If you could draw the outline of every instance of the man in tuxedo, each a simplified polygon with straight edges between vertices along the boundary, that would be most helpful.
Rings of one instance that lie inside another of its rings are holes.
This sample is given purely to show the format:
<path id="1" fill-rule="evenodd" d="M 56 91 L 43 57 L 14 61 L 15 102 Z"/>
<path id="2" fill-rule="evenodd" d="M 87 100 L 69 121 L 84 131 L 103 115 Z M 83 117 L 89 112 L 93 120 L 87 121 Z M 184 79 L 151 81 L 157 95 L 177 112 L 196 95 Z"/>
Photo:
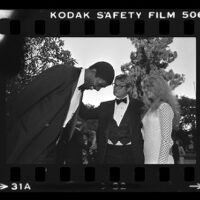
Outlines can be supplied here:
<path id="1" fill-rule="evenodd" d="M 106 62 L 98 62 L 86 69 L 63 65 L 57 65 L 45 71 L 36 78 L 19 94 L 15 97 L 11 98 L 9 105 L 10 110 L 10 114 L 7 126 L 7 163 L 14 164 L 34 164 L 43 163 L 45 164 L 56 163 L 56 159 L 60 163 L 64 163 L 65 161 L 66 148 L 73 135 L 80 103 L 82 100 L 83 91 L 86 89 L 94 89 L 98 91 L 102 88 L 108 86 L 113 82 L 114 74 L 113 66 Z"/>
<path id="2" fill-rule="evenodd" d="M 127 76 L 123 74 L 116 77 L 113 92 L 117 99 L 110 101 L 100 103 L 100 106 L 94 109 L 88 109 L 82 104 L 80 108 L 80 116 L 85 119 L 99 119 L 99 124 L 97 132 L 97 163 L 102 164 L 144 164 L 143 145 L 143 140 L 141 130 L 142 125 L 141 118 L 141 114 L 142 102 L 135 99 L 131 100 L 128 94 L 130 87 L 125 81 Z"/>

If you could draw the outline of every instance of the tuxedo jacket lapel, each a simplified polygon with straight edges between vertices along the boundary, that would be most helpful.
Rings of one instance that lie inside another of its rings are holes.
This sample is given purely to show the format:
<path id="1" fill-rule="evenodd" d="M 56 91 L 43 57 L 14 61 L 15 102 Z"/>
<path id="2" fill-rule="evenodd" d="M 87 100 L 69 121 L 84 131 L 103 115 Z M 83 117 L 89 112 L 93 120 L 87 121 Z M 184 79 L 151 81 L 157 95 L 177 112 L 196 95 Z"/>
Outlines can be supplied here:
<path id="1" fill-rule="evenodd" d="M 114 111 L 115 105 L 115 100 L 111 101 L 111 104 L 109 105 L 110 107 L 109 114 L 108 112 L 109 118 L 113 118 Z"/>
<path id="2" fill-rule="evenodd" d="M 137 128 L 137 124 L 135 124 L 140 122 L 138 121 L 136 116 L 138 115 L 138 109 L 134 100 L 131 100 L 129 106 L 127 110 L 128 113 L 127 113 L 129 116 L 130 125 L 130 129 L 132 141 L 133 143 L 136 137 L 138 137 L 135 135 L 139 133 L 133 129 Z"/>
<path id="3" fill-rule="evenodd" d="M 109 123 L 113 118 L 115 104 L 115 100 L 111 101 L 110 101 L 106 108 L 104 112 L 106 113 L 106 119 L 103 121 L 105 122 L 104 127 L 106 127 L 105 134 L 107 140 L 108 137 L 108 133 L 109 135 L 108 131 L 109 131 L 107 127 L 107 126 Z"/>
<path id="4" fill-rule="evenodd" d="M 133 122 L 134 124 L 135 120 L 135 113 L 137 112 L 136 109 L 138 108 L 135 107 L 134 100 L 131 100 L 128 107 L 126 111 L 130 118 Z"/>

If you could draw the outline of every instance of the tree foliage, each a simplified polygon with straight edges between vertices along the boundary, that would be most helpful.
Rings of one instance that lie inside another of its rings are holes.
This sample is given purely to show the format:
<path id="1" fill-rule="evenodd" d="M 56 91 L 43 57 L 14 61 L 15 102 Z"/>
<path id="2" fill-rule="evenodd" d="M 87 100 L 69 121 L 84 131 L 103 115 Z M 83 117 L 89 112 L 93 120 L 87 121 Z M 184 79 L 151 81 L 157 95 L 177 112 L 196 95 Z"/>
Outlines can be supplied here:
<path id="1" fill-rule="evenodd" d="M 196 101 L 195 99 L 191 99 L 187 97 L 183 96 L 178 100 L 181 108 L 181 112 L 180 127 L 182 130 L 191 131 L 195 129 L 196 129 Z"/>
<path id="2" fill-rule="evenodd" d="M 24 57 L 21 61 L 22 69 L 14 78 L 12 78 L 8 81 L 7 88 L 7 94 L 16 93 L 20 92 L 22 89 L 38 75 L 47 69 L 57 64 L 67 64 L 73 66 L 76 62 L 76 60 L 71 57 L 71 55 L 70 51 L 66 50 L 63 49 L 64 43 L 64 41 L 57 37 L 38 37 L 34 38 L 28 37 L 26 39 L 25 37 L 24 53 Z"/>
<path id="3" fill-rule="evenodd" d="M 195 150 L 195 146 L 197 138 L 196 119 L 196 101 L 197 100 L 188 98 L 188 97 L 183 96 L 178 99 L 178 100 L 181 110 L 180 128 L 178 129 L 180 130 L 175 133 L 175 138 L 181 140 L 183 146 L 187 149 L 187 147 L 191 142 L 192 140 L 194 143 L 194 152 Z"/>
<path id="4" fill-rule="evenodd" d="M 164 79 L 168 82 L 171 88 L 174 89 L 183 83 L 186 77 L 182 74 L 178 74 L 171 70 L 167 71 L 166 69 L 170 63 L 174 61 L 177 57 L 177 52 L 170 51 L 169 45 L 173 42 L 173 38 L 169 37 L 162 38 L 156 37 L 142 38 L 138 37 L 136 38 L 127 38 L 131 41 L 135 48 L 135 51 L 132 51 L 130 55 L 130 62 L 127 63 L 121 66 L 121 70 L 129 75 L 128 82 L 131 83 L 133 89 L 132 94 L 133 98 L 141 98 L 141 88 L 140 83 L 147 75 L 152 74 L 157 74 L 162 75 Z"/>

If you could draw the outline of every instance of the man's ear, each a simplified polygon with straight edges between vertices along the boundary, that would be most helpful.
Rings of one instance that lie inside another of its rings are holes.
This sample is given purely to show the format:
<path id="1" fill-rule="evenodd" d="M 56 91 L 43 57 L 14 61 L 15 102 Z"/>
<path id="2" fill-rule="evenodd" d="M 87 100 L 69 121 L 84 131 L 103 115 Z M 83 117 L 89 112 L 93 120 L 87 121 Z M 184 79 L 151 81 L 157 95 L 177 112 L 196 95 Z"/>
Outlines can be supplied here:
<path id="1" fill-rule="evenodd" d="M 132 91 L 132 87 L 131 86 L 127 88 L 127 93 L 131 93 Z"/>
<path id="2" fill-rule="evenodd" d="M 96 69 L 91 69 L 91 73 L 92 72 L 95 77 L 96 75 Z"/>

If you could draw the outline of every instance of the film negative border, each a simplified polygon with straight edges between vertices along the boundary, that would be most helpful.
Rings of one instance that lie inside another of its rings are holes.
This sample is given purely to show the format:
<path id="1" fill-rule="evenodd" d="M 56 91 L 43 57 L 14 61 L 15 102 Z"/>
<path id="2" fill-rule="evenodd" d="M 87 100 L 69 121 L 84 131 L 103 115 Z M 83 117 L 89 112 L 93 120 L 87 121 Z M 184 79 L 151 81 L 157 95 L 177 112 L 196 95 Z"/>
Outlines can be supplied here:
<path id="1" fill-rule="evenodd" d="M 0 33 L 3 34 L 15 35 L 40 36 L 60 36 L 64 37 L 71 36 L 110 36 L 131 36 L 136 35 L 134 36 L 151 35 L 159 35 L 163 37 L 171 35 L 178 34 L 181 36 L 193 36 L 200 33 L 199 29 L 196 28 L 200 23 L 198 24 L 193 20 L 184 20 L 181 28 L 177 28 L 177 24 L 168 20 L 161 20 L 155 23 L 148 23 L 143 20 L 137 20 L 127 25 L 127 23 L 121 23 L 120 20 L 115 20 L 105 21 L 105 23 L 101 22 L 96 23 L 95 20 L 87 20 L 83 22 L 77 23 L 79 22 L 72 22 L 68 20 L 60 20 L 59 24 L 48 23 L 44 20 L 36 20 L 31 23 L 32 25 L 29 30 L 22 30 L 28 26 L 23 27 L 20 20 L 0 20 Z M 77 30 L 77 26 L 81 28 Z M 153 24 L 153 30 L 151 28 Z"/>
<path id="2" fill-rule="evenodd" d="M 196 191 L 200 191 L 200 181 L 199 156 L 197 156 L 197 165 L 185 165 L 163 166 L 159 165 L 133 166 L 61 166 L 26 165 L 12 166 L 6 165 L 1 166 L 0 177 L 0 191 L 10 192 L 21 191 L 48 191 L 52 190 L 57 192 L 78 191 L 152 191 L 186 191 L 191 192 Z M 188 13 L 195 13 L 186 19 L 181 18 L 177 19 L 158 19 L 146 20 L 145 18 L 137 19 L 129 19 L 125 20 L 121 19 L 104 19 L 100 20 L 96 19 L 76 20 L 57 19 L 49 19 L 49 16 L 35 16 L 27 20 L 13 19 L 0 19 L 0 34 L 16 36 L 36 36 L 40 37 L 51 36 L 74 37 L 80 36 L 83 37 L 121 37 L 158 36 L 197 37 L 197 52 L 199 51 L 200 39 L 199 40 L 200 30 L 200 11 L 188 10 Z M 176 15 L 180 16 L 183 10 L 178 10 Z M 92 16 L 96 11 L 91 9 Z M 147 13 L 147 10 L 142 10 L 142 12 Z M 198 57 L 197 59 L 197 67 L 199 64 Z M 200 141 L 198 137 L 198 143 Z"/>
<path id="3" fill-rule="evenodd" d="M 170 36 L 168 35 L 190 36 L 199 35 L 200 31 L 199 27 L 200 25 L 200 10 L 168 10 L 170 11 L 162 10 L 146 10 L 148 9 L 140 10 L 128 10 L 126 9 L 122 11 L 117 8 L 115 11 L 102 9 L 101 11 L 93 9 L 91 10 L 74 10 L 69 10 L 71 11 L 53 10 L 45 11 L 43 10 L 36 12 L 32 15 L 28 15 L 23 18 L 1 19 L 0 22 L 0 33 L 3 34 L 19 35 L 40 36 L 81 36 L 126 36 L 126 37 L 135 35 L 136 36 L 144 35 L 149 36 Z M 71 15 L 67 14 L 71 12 Z"/>
<path id="4" fill-rule="evenodd" d="M 186 191 L 190 192 L 199 191 L 200 187 L 197 176 L 198 171 L 196 167 L 190 166 L 149 166 L 98 166 L 65 166 L 61 167 L 57 166 L 31 166 L 14 166 L 9 169 L 7 169 L 3 179 L 1 177 L 0 190 L 9 192 L 16 191 L 42 191 L 46 192 L 52 190 L 57 192 L 82 191 L 123 191 L 132 192 L 136 191 L 157 192 L 155 191 L 164 192 L 177 191 L 181 192 Z"/>

